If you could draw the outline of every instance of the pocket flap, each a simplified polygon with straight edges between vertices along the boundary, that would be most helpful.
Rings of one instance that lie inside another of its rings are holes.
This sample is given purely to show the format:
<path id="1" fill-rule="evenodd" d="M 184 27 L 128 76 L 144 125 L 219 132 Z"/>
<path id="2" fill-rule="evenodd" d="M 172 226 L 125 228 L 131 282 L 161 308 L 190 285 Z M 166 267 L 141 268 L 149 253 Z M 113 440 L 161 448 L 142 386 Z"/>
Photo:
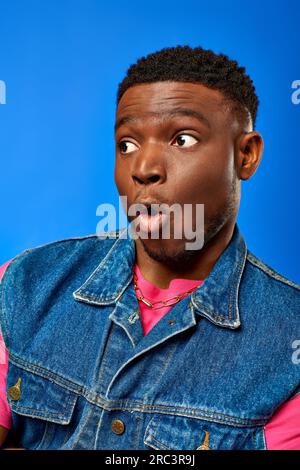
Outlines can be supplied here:
<path id="1" fill-rule="evenodd" d="M 29 371 L 10 364 L 7 380 L 7 398 L 12 411 L 18 414 L 34 418 L 38 418 L 61 424 L 68 424 L 71 420 L 78 395 L 56 383 L 52 379 L 43 377 Z"/>
<path id="2" fill-rule="evenodd" d="M 153 417 L 150 421 L 145 431 L 144 442 L 147 446 L 157 450 L 217 450 L 242 449 L 247 450 L 264 448 L 260 438 L 263 428 L 230 426 L 224 424 L 203 420 L 174 415 L 165 415 L 161 414 Z"/>

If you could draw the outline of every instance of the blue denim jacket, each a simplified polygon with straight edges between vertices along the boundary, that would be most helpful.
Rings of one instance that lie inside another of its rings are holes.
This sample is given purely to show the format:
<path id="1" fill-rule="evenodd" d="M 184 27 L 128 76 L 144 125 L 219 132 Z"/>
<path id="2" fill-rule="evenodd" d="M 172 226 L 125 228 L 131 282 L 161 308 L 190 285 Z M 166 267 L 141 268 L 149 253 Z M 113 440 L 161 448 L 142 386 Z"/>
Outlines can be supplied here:
<path id="1" fill-rule="evenodd" d="M 144 336 L 142 330 L 137 301 L 132 282 L 132 272 L 135 259 L 135 242 L 125 229 L 100 237 L 95 235 L 58 241 L 26 251 L 15 257 L 7 269 L 2 282 L 1 329 L 10 354 L 7 384 L 7 394 L 12 411 L 14 436 L 21 446 L 30 449 L 201 449 L 201 445 L 213 449 L 265 449 L 264 426 L 280 405 L 300 391 L 300 366 L 292 360 L 293 351 L 292 344 L 299 334 L 299 286 L 281 276 L 248 251 L 244 240 L 236 224 L 232 239 L 201 286 L 177 304 Z"/>

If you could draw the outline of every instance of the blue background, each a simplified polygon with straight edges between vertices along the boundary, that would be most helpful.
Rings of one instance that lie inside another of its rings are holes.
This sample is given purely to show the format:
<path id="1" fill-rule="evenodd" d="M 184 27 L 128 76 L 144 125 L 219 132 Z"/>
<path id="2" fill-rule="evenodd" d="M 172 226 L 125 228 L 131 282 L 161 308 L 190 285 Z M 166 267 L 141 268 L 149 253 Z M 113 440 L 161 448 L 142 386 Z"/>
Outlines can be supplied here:
<path id="1" fill-rule="evenodd" d="M 117 204 L 118 196 L 113 177 L 114 161 L 113 131 L 116 90 L 128 67 L 141 56 L 167 46 L 181 44 L 198 45 L 228 54 L 246 67 L 255 84 L 261 102 L 257 125 L 265 140 L 265 150 L 261 165 L 251 180 L 242 183 L 242 200 L 238 222 L 249 248 L 271 266 L 293 280 L 300 282 L 298 237 L 299 221 L 299 139 L 300 105 L 293 105 L 291 83 L 300 78 L 299 27 L 299 8 L 296 1 L 267 2 L 254 0 L 246 4 L 240 1 L 215 2 L 155 0 L 150 2 L 85 0 L 28 1 L 0 0 L 0 79 L 7 83 L 6 105 L 0 105 L 1 212 L 0 225 L 0 264 L 25 249 L 62 238 L 95 233 L 97 224 L 96 207 L 103 202 Z"/>

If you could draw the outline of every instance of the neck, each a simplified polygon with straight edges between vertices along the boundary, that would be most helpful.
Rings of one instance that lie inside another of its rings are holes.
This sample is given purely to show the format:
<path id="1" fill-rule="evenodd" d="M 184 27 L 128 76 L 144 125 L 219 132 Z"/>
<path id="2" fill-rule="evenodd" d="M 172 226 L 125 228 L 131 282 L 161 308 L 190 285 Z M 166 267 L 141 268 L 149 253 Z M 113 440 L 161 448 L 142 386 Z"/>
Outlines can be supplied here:
<path id="1" fill-rule="evenodd" d="M 217 261 L 229 243 L 232 237 L 235 224 L 235 220 L 229 222 L 222 227 L 216 235 L 205 244 L 201 250 L 195 252 L 193 259 L 187 263 L 176 266 L 172 266 L 152 258 L 146 251 L 140 239 L 135 240 L 136 252 L 136 262 L 144 278 L 161 289 L 165 289 L 169 287 L 171 280 L 179 278 L 185 279 L 204 280 L 209 274 Z"/>

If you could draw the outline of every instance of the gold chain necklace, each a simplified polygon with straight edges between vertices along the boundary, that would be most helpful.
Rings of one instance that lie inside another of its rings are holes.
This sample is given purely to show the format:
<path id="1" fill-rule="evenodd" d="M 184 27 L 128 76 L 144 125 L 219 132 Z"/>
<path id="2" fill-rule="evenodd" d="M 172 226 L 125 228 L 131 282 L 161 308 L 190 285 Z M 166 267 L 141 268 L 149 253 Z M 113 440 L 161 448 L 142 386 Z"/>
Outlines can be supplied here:
<path id="1" fill-rule="evenodd" d="M 137 283 L 137 276 L 135 272 L 133 274 L 133 279 L 135 292 L 138 300 L 141 301 L 150 308 L 154 310 L 157 309 L 174 305 L 178 302 L 184 297 L 194 291 L 198 286 L 196 286 L 186 291 L 168 299 L 152 302 L 144 297 L 142 292 Z"/>

